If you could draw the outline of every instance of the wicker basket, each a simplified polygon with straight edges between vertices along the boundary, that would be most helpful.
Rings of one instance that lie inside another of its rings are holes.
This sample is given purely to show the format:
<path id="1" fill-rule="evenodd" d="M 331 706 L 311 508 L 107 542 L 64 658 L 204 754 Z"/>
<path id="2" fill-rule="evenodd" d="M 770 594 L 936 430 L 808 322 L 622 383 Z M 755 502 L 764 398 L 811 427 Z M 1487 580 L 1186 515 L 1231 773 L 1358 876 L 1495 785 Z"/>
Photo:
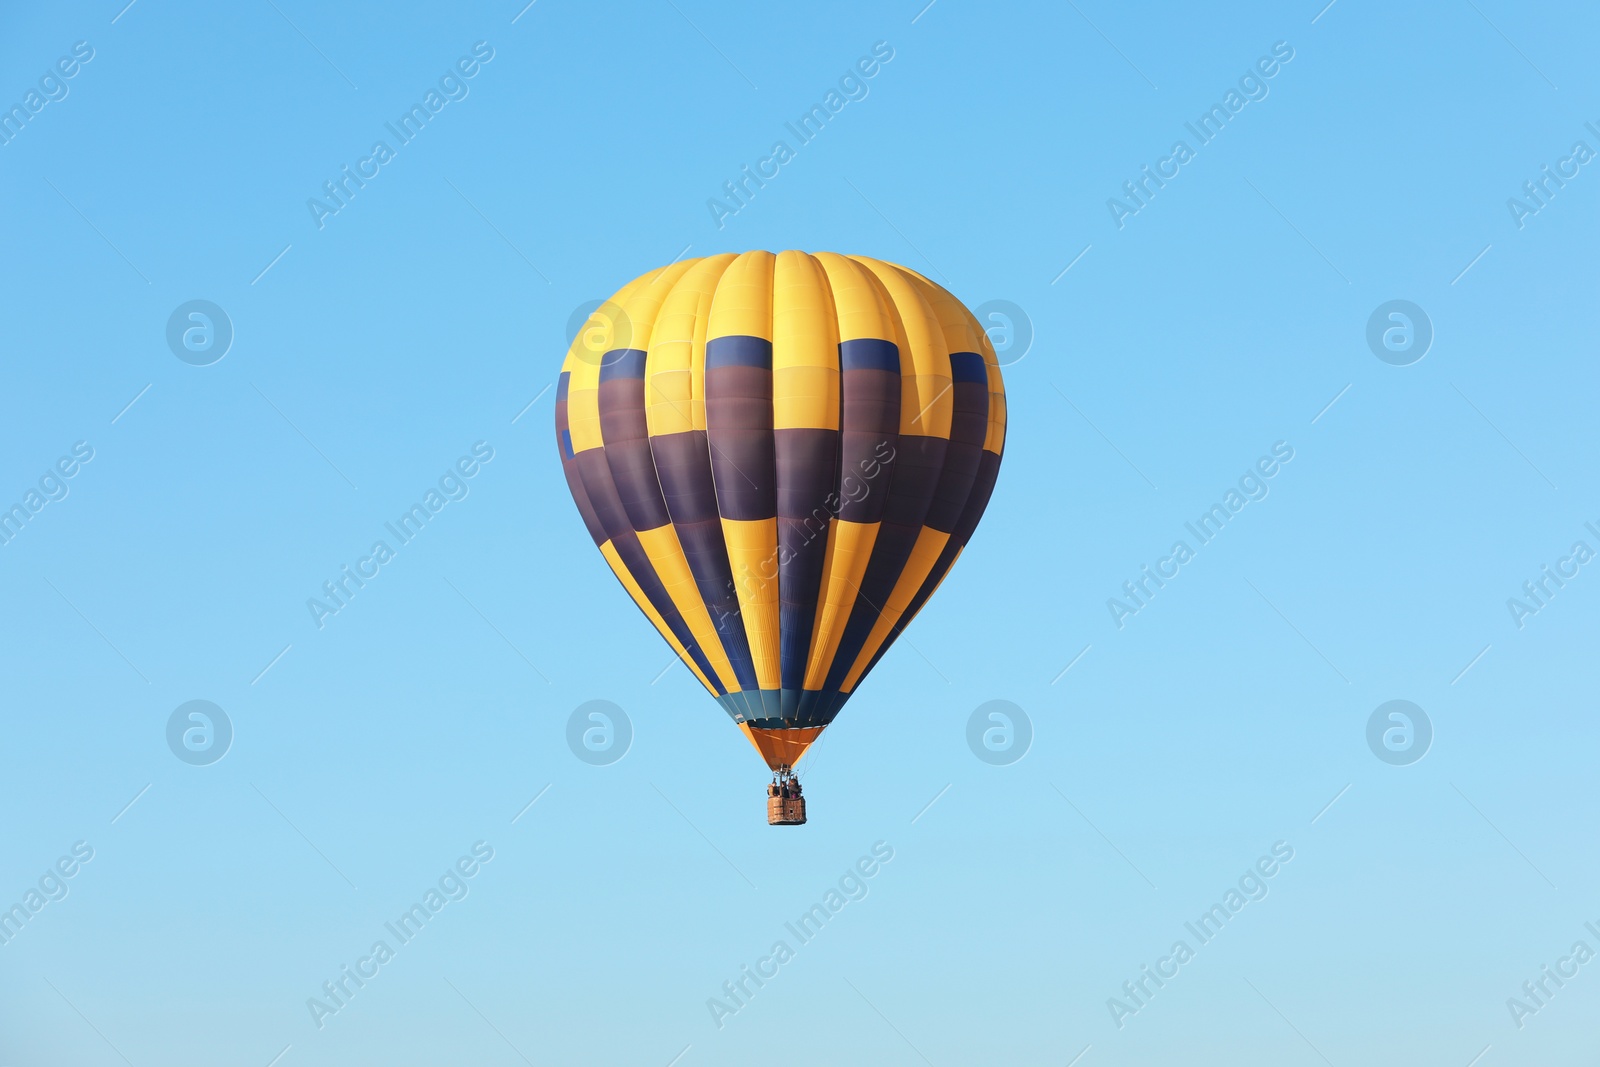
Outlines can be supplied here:
<path id="1" fill-rule="evenodd" d="M 803 825 L 806 821 L 806 808 L 804 796 L 787 798 L 779 797 L 768 797 L 768 817 L 769 825 Z"/>

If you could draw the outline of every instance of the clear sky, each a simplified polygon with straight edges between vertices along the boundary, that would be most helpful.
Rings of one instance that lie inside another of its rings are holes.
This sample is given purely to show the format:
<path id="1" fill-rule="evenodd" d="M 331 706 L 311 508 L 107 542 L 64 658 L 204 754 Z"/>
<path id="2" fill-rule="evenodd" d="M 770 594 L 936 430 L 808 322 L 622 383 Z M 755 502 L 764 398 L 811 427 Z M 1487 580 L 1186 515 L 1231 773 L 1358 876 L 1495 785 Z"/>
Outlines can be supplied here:
<path id="1" fill-rule="evenodd" d="M 0 950 L 0 1064 L 831 1064 L 1561 1064 L 1589 1062 L 1600 986 L 1600 865 L 1594 846 L 1600 497 L 1594 421 L 1600 98 L 1592 9 L 1486 0 L 1208 5 L 896 3 L 753 5 L 701 0 L 414 5 L 72 0 L 0 13 L 0 187 L 10 208 L 0 258 L 0 503 L 11 517 L 0 552 L 5 691 L 0 808 Z M 943 587 L 802 765 L 812 821 L 798 830 L 764 825 L 766 768 L 628 600 L 586 536 L 558 468 L 552 389 L 575 311 L 675 257 L 759 248 L 865 253 L 922 270 L 972 307 L 1000 301 L 1010 437 L 989 514 Z M 632 736 L 620 761 L 584 762 L 568 744 L 570 716 L 596 699 L 623 708 Z M 989 701 L 1008 701 L 1022 759 L 983 748 Z M 307 609 L 346 568 L 378 568 L 335 615 Z M 434 489 L 441 507 L 403 544 L 386 528 Z M 837 110 L 807 143 L 787 128 L 833 92 Z M 777 174 L 737 202 L 723 186 L 776 157 Z M 789 930 L 816 903 L 826 924 Z"/>

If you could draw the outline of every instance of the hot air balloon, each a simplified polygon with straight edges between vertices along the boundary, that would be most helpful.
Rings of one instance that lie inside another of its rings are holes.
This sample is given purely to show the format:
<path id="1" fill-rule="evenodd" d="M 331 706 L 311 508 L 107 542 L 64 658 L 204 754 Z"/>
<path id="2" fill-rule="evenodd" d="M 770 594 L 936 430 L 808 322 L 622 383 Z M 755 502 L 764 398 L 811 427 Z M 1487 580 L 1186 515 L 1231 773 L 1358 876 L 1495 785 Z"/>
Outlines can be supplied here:
<path id="1" fill-rule="evenodd" d="M 680 261 L 637 277 L 592 314 L 569 348 L 557 385 L 556 432 L 564 475 L 590 536 L 638 607 L 754 746 L 775 776 L 768 789 L 769 824 L 803 824 L 806 804 L 793 769 L 942 581 L 972 535 L 994 489 L 1006 432 L 1005 395 L 993 346 L 975 317 L 949 292 L 913 270 L 872 258 L 825 253 L 751 251 Z"/>

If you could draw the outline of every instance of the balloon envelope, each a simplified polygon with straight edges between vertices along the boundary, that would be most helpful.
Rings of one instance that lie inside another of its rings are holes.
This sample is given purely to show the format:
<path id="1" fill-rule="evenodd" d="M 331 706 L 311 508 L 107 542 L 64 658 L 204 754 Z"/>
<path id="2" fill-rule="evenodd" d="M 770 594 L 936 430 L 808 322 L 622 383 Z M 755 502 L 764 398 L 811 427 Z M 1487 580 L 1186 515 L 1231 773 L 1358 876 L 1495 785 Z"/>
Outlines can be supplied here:
<path id="1" fill-rule="evenodd" d="M 555 431 L 569 488 L 594 542 L 635 603 L 774 769 L 795 764 L 938 586 L 973 533 L 994 487 L 1005 437 L 1006 399 L 993 347 L 975 317 L 943 288 L 907 268 L 860 256 L 754 251 L 677 262 L 634 279 L 591 315 L 568 351 L 558 382 Z"/>

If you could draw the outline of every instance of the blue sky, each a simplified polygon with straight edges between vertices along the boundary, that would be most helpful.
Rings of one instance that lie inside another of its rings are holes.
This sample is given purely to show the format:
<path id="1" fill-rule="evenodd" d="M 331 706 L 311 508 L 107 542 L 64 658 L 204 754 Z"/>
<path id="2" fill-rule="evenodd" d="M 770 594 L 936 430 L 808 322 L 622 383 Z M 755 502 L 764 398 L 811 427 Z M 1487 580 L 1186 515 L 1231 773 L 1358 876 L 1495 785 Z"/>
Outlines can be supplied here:
<path id="1" fill-rule="evenodd" d="M 0 903 L 29 913 L 0 951 L 0 1064 L 745 1063 L 780 1052 L 796 1063 L 1554 1064 L 1588 1062 L 1600 975 L 1572 946 L 1599 947 L 1600 867 L 1593 850 L 1597 605 L 1600 510 L 1593 424 L 1597 198 L 1600 109 L 1590 10 L 1472 2 L 1233 5 L 882 3 L 754 7 L 703 0 L 410 6 L 259 0 L 231 6 L 119 0 L 16 8 L 0 17 L 0 105 L 23 107 L 0 143 L 0 185 L 13 207 L 0 260 L 5 326 L 0 502 L 28 514 L 0 549 L 6 683 Z M 553 389 L 573 311 L 675 257 L 755 248 L 829 250 L 882 257 L 924 271 L 972 307 L 1005 300 L 1025 314 L 1033 344 L 1009 353 L 1007 454 L 988 514 L 948 581 L 804 763 L 810 824 L 779 832 L 761 821 L 765 768 L 638 613 L 592 547 L 564 487 L 551 432 Z M 320 628 L 305 606 L 433 487 L 450 498 L 433 520 Z M 633 736 L 621 760 L 595 766 L 568 749 L 568 717 L 594 699 L 624 708 Z M 968 748 L 968 718 L 997 699 L 1027 715 L 1032 747 L 1000 766 Z M 197 299 L 222 309 L 233 339 L 214 363 L 168 346 L 168 320 Z M 1433 337 L 1419 360 L 1368 347 L 1369 318 L 1396 299 L 1421 310 Z M 893 55 L 807 144 L 786 130 L 878 46 Z M 1368 719 L 1392 699 L 1420 707 L 1432 738 L 1420 759 L 1388 719 L 1404 763 L 1370 749 Z M 221 760 L 187 762 L 168 743 L 203 721 L 169 719 L 197 699 L 221 709 L 232 737 Z M 1187 928 L 1278 847 L 1283 859 L 1204 945 Z M 794 154 L 735 214 L 707 204 L 783 139 Z M 1207 543 L 1186 530 L 1266 457 L 1274 470 Z M 307 205 L 382 141 L 393 151 L 334 214 Z M 786 928 L 844 880 L 850 899 L 804 943 Z M 781 942 L 793 958 L 737 1002 L 723 990 Z M 348 966 L 373 975 L 332 1012 L 307 1007 Z M 442 106 L 407 144 L 387 131 L 432 89 Z M 405 943 L 387 928 L 433 888 L 440 909 Z M 1182 940 L 1192 953 L 1162 985 L 1124 991 Z M 1122 585 L 1176 564 L 1176 577 L 1130 606 Z M 1187 128 L 1216 104 L 1229 119 L 1206 143 Z M 1169 177 L 1133 203 L 1123 189 L 1148 167 Z"/>

